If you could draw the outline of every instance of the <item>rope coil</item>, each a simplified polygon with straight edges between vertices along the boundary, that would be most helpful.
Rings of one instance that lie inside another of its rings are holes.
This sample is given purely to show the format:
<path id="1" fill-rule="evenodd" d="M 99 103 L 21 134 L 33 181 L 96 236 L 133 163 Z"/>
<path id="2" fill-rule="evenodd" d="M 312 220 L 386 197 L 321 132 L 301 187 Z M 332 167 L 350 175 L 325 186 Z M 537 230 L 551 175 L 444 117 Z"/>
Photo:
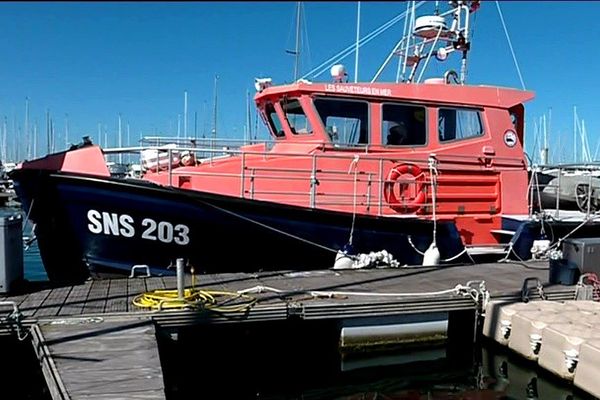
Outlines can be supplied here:
<path id="1" fill-rule="evenodd" d="M 195 310 L 209 310 L 219 312 L 242 312 L 251 308 L 257 301 L 257 299 L 242 293 L 223 291 L 203 290 L 191 288 L 184 290 L 184 296 L 180 299 L 176 290 L 156 290 L 143 293 L 137 296 L 133 300 L 133 304 L 138 307 L 161 311 L 162 310 L 182 309 Z M 237 302 L 233 304 L 227 304 L 232 302 Z"/>

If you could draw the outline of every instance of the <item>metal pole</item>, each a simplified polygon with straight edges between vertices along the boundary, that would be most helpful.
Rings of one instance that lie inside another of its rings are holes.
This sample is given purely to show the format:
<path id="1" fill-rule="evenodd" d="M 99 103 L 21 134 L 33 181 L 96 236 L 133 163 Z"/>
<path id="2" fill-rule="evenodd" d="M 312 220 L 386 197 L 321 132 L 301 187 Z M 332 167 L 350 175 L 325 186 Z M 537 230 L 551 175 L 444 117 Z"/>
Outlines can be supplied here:
<path id="1" fill-rule="evenodd" d="M 184 138 L 187 138 L 188 136 L 187 125 L 188 127 L 188 94 L 186 90 L 184 93 Z"/>
<path id="2" fill-rule="evenodd" d="M 561 184 L 562 168 L 559 167 L 558 171 L 557 184 L 558 185 L 556 189 L 556 203 L 555 218 L 559 220 L 560 212 L 559 214 L 560 200 L 560 192 Z"/>
<path id="3" fill-rule="evenodd" d="M 184 259 L 180 258 L 179 257 L 176 261 L 177 281 L 177 287 L 178 299 L 181 300 L 184 298 L 185 279 L 184 272 L 184 265 L 185 267 Z"/>
<path id="4" fill-rule="evenodd" d="M 357 8 L 357 18 L 356 33 L 355 56 L 355 65 L 354 82 L 357 83 L 358 81 L 359 56 L 359 51 L 360 45 L 359 47 L 360 35 L 360 30 L 361 8 L 361 3 L 362 2 L 358 1 Z"/>

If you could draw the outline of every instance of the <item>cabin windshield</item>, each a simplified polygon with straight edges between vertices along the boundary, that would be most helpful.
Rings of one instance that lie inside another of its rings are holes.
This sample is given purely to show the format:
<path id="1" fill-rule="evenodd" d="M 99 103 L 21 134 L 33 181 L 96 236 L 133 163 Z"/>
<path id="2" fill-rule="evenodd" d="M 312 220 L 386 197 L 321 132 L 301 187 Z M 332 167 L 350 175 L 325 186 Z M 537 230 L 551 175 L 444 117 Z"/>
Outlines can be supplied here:
<path id="1" fill-rule="evenodd" d="M 346 146 L 365 145 L 369 143 L 369 106 L 367 102 L 354 100 L 327 98 L 315 98 L 314 104 L 329 137 L 334 144 Z"/>
<path id="2" fill-rule="evenodd" d="M 294 135 L 305 134 L 309 134 L 313 132 L 310 122 L 307 117 L 298 99 L 285 99 L 281 102 L 281 106 L 284 112 L 291 131 Z"/>
<path id="3" fill-rule="evenodd" d="M 274 107 L 272 103 L 266 103 L 264 110 L 264 114 L 270 129 L 276 138 L 281 138 L 285 137 L 285 133 L 282 127 L 281 123 Z"/>

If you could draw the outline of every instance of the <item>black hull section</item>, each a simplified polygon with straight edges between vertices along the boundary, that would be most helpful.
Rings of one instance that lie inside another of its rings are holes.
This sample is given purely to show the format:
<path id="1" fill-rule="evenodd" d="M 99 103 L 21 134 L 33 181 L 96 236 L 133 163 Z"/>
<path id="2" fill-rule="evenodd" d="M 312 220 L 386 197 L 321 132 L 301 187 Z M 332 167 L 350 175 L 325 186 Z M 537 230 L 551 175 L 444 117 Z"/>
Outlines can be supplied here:
<path id="1" fill-rule="evenodd" d="M 174 274 L 175 259 L 184 258 L 198 273 L 325 269 L 333 266 L 337 250 L 347 244 L 352 223 L 352 214 L 297 207 L 200 192 L 168 188 L 141 181 L 85 177 L 35 170 L 20 170 L 13 173 L 17 191 L 27 212 L 31 208 L 30 218 L 35 224 L 41 255 L 50 280 L 60 282 L 77 282 L 90 276 L 128 275 L 133 265 L 149 265 L 153 274 Z M 432 223 L 414 218 L 356 217 L 353 239 L 354 249 L 358 252 L 388 250 L 402 264 L 421 264 L 422 256 L 411 247 L 408 238 L 423 252 L 431 243 Z M 453 257 L 463 249 L 455 224 L 441 222 L 438 226 L 438 244 L 442 258 Z"/>

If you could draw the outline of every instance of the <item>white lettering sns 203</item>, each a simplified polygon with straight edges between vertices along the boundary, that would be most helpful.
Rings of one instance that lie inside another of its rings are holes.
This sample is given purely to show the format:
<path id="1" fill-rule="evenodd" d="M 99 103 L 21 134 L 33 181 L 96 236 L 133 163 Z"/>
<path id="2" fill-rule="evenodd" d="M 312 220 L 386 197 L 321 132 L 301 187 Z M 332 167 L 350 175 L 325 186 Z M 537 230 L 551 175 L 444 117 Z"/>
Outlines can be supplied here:
<path id="1" fill-rule="evenodd" d="M 96 210 L 89 210 L 87 214 L 88 222 L 88 229 L 91 233 L 109 235 L 115 236 L 132 237 L 136 236 L 136 224 L 133 217 L 129 215 L 105 212 L 100 212 Z M 190 242 L 189 235 L 190 230 L 187 225 L 181 224 L 174 225 L 166 221 L 156 221 L 150 218 L 144 218 L 141 222 L 141 238 L 153 241 L 159 241 L 165 243 L 175 243 L 179 245 L 186 245 Z"/>

